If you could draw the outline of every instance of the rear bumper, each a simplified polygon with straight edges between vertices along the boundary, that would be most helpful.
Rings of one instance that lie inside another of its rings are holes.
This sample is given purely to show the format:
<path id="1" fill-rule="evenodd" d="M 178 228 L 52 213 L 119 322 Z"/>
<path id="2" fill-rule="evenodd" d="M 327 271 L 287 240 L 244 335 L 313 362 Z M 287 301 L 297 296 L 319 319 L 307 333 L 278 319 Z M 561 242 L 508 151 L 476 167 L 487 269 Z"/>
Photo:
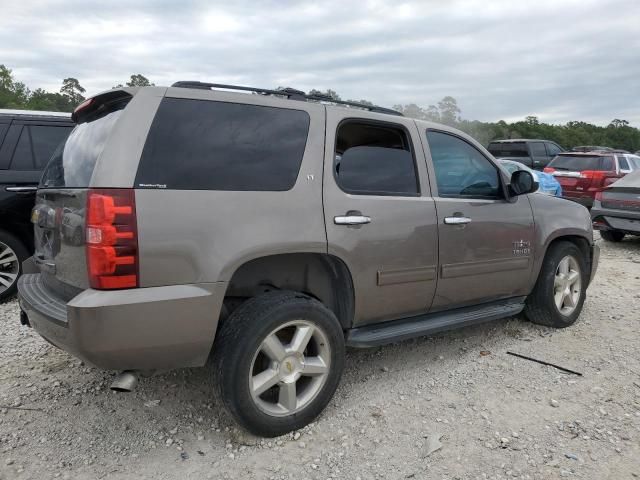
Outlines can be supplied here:
<path id="1" fill-rule="evenodd" d="M 612 230 L 621 231 L 629 234 L 640 235 L 640 212 L 605 209 L 601 208 L 600 203 L 597 203 L 591 211 L 591 216 L 594 222 L 594 228 L 601 230 Z"/>
<path id="2" fill-rule="evenodd" d="M 45 339 L 56 346 L 100 368 L 118 370 L 150 370 L 198 366 L 205 365 L 212 346 L 226 286 L 225 282 L 191 285 L 182 285 L 107 291 L 85 290 L 67 303 L 58 298 L 43 284 L 40 274 L 28 274 L 21 277 L 18 284 L 20 306 L 26 314 L 31 325 Z"/>

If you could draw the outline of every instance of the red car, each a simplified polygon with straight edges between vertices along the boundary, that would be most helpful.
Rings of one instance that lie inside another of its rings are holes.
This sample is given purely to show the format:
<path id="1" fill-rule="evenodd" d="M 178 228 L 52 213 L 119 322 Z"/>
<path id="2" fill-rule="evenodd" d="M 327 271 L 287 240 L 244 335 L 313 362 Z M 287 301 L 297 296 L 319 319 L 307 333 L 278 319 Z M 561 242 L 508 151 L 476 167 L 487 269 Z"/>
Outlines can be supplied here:
<path id="1" fill-rule="evenodd" d="M 625 155 L 608 152 L 568 152 L 557 155 L 543 171 L 552 174 L 561 185 L 564 198 L 578 202 L 589 208 L 593 206 L 595 195 L 606 187 L 633 170 L 634 168 Z"/>

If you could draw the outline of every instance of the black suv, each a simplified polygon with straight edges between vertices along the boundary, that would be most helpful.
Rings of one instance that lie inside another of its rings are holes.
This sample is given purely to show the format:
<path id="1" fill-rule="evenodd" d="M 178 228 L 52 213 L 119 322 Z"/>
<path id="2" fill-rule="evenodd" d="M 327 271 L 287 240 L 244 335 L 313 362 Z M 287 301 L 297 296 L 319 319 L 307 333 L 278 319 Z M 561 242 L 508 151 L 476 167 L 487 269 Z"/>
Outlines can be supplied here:
<path id="1" fill-rule="evenodd" d="M 63 144 L 74 126 L 69 114 L 30 111 L 0 110 L 0 302 L 14 294 L 22 262 L 33 252 L 33 227 L 30 222 L 30 215 L 35 199 L 35 192 L 40 179 L 42 170 L 58 146 Z"/>
<path id="2" fill-rule="evenodd" d="M 492 155 L 496 158 L 513 160 L 535 169 L 543 169 L 559 153 L 565 150 L 554 142 L 546 140 L 528 139 L 509 139 L 507 140 L 497 140 L 490 142 L 487 148 Z"/>

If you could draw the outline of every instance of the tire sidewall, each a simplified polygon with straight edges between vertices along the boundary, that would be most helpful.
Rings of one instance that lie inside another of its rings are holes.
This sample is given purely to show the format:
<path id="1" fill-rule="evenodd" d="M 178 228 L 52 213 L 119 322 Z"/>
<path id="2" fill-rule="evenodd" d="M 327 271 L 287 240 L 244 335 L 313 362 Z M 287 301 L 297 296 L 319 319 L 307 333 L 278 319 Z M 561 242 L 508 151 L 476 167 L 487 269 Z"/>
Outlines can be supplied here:
<path id="1" fill-rule="evenodd" d="M 546 257 L 544 263 L 542 283 L 543 293 L 547 303 L 547 306 L 556 324 L 560 327 L 566 327 L 574 324 L 581 313 L 584 302 L 586 298 L 586 289 L 588 281 L 587 270 L 587 265 L 584 256 L 578 247 L 570 243 L 563 243 L 556 246 Z M 577 305 L 573 312 L 569 315 L 563 315 L 556 306 L 554 298 L 554 286 L 556 270 L 560 261 L 568 255 L 572 256 L 579 265 L 581 278 L 581 290 Z"/>
<path id="2" fill-rule="evenodd" d="M 22 262 L 26 260 L 29 255 L 27 250 L 23 243 L 16 237 L 12 234 L 6 231 L 0 230 L 0 242 L 1 242 L 9 246 L 17 256 L 19 264 L 18 279 L 22 273 Z M 16 282 L 8 289 L 0 293 L 0 302 L 2 302 L 13 296 L 17 290 L 17 278 Z"/>
<path id="3" fill-rule="evenodd" d="M 244 333 L 232 348 L 228 345 L 222 348 L 225 358 L 221 358 L 218 380 L 223 402 L 243 427 L 252 432 L 267 437 L 277 436 L 302 427 L 312 421 L 325 407 L 331 399 L 339 383 L 344 365 L 344 337 L 339 323 L 331 311 L 319 302 L 306 296 L 293 296 L 290 301 L 280 303 L 272 308 L 267 309 L 261 317 L 259 323 L 255 322 L 243 326 Z M 250 372 L 255 355 L 265 337 L 280 326 L 293 320 L 307 320 L 322 330 L 330 344 L 330 367 L 326 381 L 316 396 L 303 410 L 284 417 L 271 416 L 260 410 L 253 400 L 250 389 Z M 242 306 L 228 318 L 227 323 L 236 321 L 251 309 L 252 304 Z"/>

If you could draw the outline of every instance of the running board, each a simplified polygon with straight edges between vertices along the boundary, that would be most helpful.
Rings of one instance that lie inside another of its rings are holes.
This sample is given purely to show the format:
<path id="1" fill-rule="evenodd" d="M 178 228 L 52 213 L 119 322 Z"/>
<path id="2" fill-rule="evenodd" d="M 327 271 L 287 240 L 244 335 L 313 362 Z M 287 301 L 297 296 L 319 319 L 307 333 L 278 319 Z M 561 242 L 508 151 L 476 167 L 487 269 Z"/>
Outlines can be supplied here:
<path id="1" fill-rule="evenodd" d="M 361 348 L 377 346 L 421 336 L 425 336 L 444 331 L 482 323 L 515 315 L 521 312 L 524 308 L 525 296 L 506 300 L 441 312 L 421 315 L 352 329 L 347 335 L 346 342 L 348 346 Z"/>

